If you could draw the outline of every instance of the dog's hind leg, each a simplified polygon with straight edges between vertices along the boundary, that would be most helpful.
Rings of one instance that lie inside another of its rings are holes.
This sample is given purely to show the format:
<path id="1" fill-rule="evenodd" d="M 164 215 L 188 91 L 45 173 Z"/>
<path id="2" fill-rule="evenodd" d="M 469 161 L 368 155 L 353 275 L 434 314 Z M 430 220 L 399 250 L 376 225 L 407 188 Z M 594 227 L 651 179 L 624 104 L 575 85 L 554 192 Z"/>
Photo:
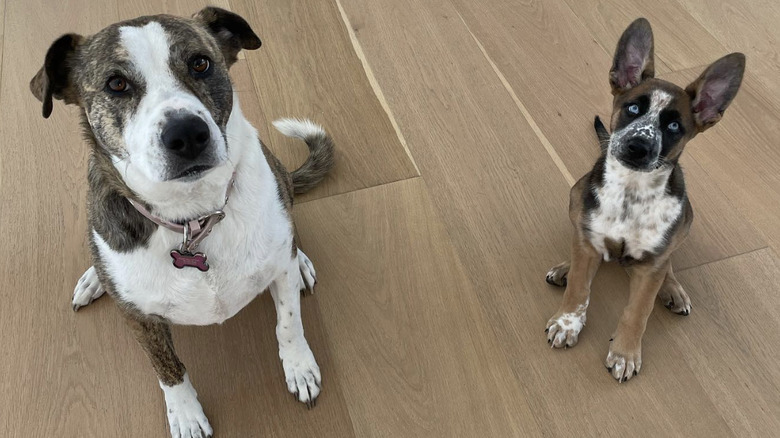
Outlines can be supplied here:
<path id="1" fill-rule="evenodd" d="M 571 262 L 567 261 L 555 266 L 549 270 L 546 276 L 546 282 L 552 285 L 562 287 L 567 287 L 567 276 L 571 266 Z"/>
<path id="2" fill-rule="evenodd" d="M 674 313 L 686 316 L 690 314 L 692 308 L 691 301 L 688 295 L 675 277 L 670 263 L 663 283 L 657 295 L 665 307 Z"/>
<path id="3" fill-rule="evenodd" d="M 297 253 L 297 258 L 302 281 L 301 290 L 304 294 L 307 292 L 313 294 L 315 290 L 315 286 L 317 282 L 316 273 L 312 263 L 305 253 L 298 248 Z"/>
<path id="4" fill-rule="evenodd" d="M 166 405 L 166 411 L 172 438 L 181 438 L 212 437 L 213 431 L 197 398 L 197 394 L 182 363 L 175 352 L 169 325 L 160 319 L 144 316 L 131 311 L 124 311 L 126 321 L 134 333 L 137 340 L 148 356 L 158 377 L 159 384 L 164 393 Z"/>
<path id="5" fill-rule="evenodd" d="M 94 266 L 91 266 L 82 276 L 78 281 L 72 297 L 72 307 L 74 311 L 78 311 L 80 308 L 88 305 L 98 298 L 103 295 L 105 291 L 101 284 Z"/>
<path id="6" fill-rule="evenodd" d="M 305 288 L 306 280 L 300 264 L 303 259 L 304 266 L 308 260 L 302 252 L 298 251 L 298 256 L 292 257 L 285 272 L 272 282 L 269 288 L 275 304 L 277 315 L 277 323 L 276 332 L 279 345 L 279 354 L 283 367 L 288 390 L 301 402 L 312 408 L 320 392 L 321 382 L 320 370 L 304 335 L 300 309 L 301 289 Z M 311 275 L 313 271 L 313 266 L 311 271 L 306 271 Z M 312 265 L 309 260 L 308 266 Z"/>

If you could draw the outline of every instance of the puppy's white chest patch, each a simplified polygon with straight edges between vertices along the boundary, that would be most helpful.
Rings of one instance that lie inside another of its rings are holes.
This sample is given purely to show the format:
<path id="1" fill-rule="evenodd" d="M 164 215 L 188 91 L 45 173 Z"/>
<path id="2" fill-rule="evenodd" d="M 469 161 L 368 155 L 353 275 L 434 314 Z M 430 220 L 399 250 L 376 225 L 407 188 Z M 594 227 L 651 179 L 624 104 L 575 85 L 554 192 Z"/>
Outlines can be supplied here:
<path id="1" fill-rule="evenodd" d="M 610 254 L 607 242 L 609 240 L 623 247 L 621 257 L 628 256 L 638 260 L 648 254 L 654 254 L 658 248 L 663 246 L 669 229 L 676 223 L 682 211 L 682 200 L 666 194 L 666 186 L 671 170 L 666 169 L 652 172 L 640 172 L 632 171 L 622 166 L 613 157 L 607 157 L 603 186 L 595 191 L 600 206 L 592 211 L 589 218 L 590 242 L 603 256 L 605 261 L 609 261 L 616 254 Z"/>

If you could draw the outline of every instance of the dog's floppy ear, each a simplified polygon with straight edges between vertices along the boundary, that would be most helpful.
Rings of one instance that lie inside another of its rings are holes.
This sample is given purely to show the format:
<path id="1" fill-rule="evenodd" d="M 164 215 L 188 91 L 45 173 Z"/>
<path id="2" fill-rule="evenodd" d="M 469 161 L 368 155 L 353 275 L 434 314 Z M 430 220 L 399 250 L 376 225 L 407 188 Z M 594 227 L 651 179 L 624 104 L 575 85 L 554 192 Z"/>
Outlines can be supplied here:
<path id="1" fill-rule="evenodd" d="M 700 77 L 686 87 L 686 91 L 692 99 L 691 110 L 699 132 L 706 130 L 720 120 L 724 112 L 738 92 L 743 77 L 746 59 L 743 53 L 732 53 L 721 58 L 713 63 L 702 73 Z"/>
<path id="2" fill-rule="evenodd" d="M 644 80 L 654 77 L 654 44 L 652 30 L 649 22 L 644 18 L 638 18 L 628 26 L 620 38 L 614 56 L 613 63 L 610 73 L 610 82 L 613 94 L 618 94 L 634 87 Z"/>
<path id="3" fill-rule="evenodd" d="M 241 49 L 254 50 L 258 49 L 261 45 L 261 41 L 251 28 L 249 24 L 239 15 L 223 9 L 215 7 L 206 7 L 194 15 L 195 19 L 200 21 L 206 25 L 219 44 L 228 66 L 231 66 L 237 59 L 237 54 Z"/>
<path id="4" fill-rule="evenodd" d="M 63 100 L 67 103 L 77 103 L 71 78 L 71 68 L 70 64 L 76 49 L 83 42 L 83 37 L 76 34 L 66 34 L 53 42 L 47 52 L 43 66 L 33 78 L 30 83 L 30 88 L 34 96 L 43 103 L 42 114 L 45 119 L 49 117 L 53 108 L 52 98 Z"/>

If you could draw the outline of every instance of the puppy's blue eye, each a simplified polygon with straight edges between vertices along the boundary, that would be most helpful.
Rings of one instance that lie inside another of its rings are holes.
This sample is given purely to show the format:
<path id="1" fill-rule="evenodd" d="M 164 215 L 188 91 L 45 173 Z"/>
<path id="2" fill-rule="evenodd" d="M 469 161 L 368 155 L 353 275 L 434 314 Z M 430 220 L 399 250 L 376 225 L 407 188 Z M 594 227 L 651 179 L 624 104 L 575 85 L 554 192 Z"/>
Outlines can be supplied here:
<path id="1" fill-rule="evenodd" d="M 668 125 L 668 129 L 672 132 L 678 132 L 680 127 L 678 122 L 672 122 Z"/>
<path id="2" fill-rule="evenodd" d="M 638 105 L 636 104 L 631 104 L 627 109 L 629 113 L 634 115 L 638 115 L 640 110 Z"/>

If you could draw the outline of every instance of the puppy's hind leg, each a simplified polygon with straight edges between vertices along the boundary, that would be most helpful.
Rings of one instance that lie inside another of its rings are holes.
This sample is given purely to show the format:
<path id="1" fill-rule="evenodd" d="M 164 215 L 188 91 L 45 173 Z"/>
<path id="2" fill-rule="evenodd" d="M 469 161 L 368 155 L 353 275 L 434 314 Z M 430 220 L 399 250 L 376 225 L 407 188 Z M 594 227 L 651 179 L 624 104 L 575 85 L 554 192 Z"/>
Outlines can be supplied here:
<path id="1" fill-rule="evenodd" d="M 565 287 L 567 286 L 567 276 L 569 272 L 571 266 L 571 262 L 567 261 L 555 266 L 549 270 L 546 276 L 546 282 L 554 286 Z"/>
<path id="2" fill-rule="evenodd" d="M 88 305 L 98 298 L 103 295 L 105 291 L 101 284 L 94 266 L 91 266 L 82 276 L 78 281 L 72 297 L 72 307 L 74 311 L 78 311 L 80 308 Z"/>
<path id="3" fill-rule="evenodd" d="M 675 277 L 670 263 L 665 279 L 657 295 L 665 307 L 674 313 L 685 316 L 689 315 L 692 308 L 691 301 L 688 295 Z"/>
<path id="4" fill-rule="evenodd" d="M 300 258 L 292 257 L 285 272 L 272 282 L 269 288 L 274 302 L 277 314 L 277 324 L 276 331 L 279 347 L 279 354 L 283 367 L 288 390 L 301 402 L 312 408 L 320 392 L 321 382 L 320 370 L 312 352 L 304 336 L 300 307 L 301 290 L 305 281 L 301 274 Z"/>
<path id="5" fill-rule="evenodd" d="M 297 251 L 297 259 L 302 281 L 301 291 L 305 294 L 307 292 L 314 295 L 315 287 L 317 281 L 316 272 L 312 263 L 308 257 L 299 248 Z"/>

